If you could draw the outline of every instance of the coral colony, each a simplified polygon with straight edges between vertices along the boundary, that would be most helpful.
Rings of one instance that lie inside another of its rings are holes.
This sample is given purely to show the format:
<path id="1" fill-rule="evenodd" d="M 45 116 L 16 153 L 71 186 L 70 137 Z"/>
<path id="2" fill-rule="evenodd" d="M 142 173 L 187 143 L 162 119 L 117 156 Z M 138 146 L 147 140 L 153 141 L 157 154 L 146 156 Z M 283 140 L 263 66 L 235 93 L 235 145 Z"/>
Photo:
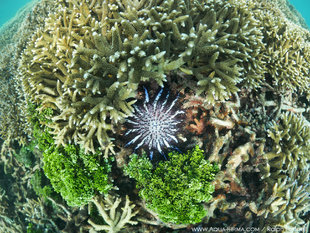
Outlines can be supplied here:
<path id="1" fill-rule="evenodd" d="M 281 0 L 51 0 L 35 2 L 33 10 L 27 7 L 19 17 L 0 29 L 0 179 L 7 182 L 0 182 L 0 232 L 24 232 L 28 223 L 27 232 L 119 232 L 124 227 L 126 232 L 164 232 L 191 227 L 196 230 L 216 224 L 220 227 L 252 227 L 264 233 L 272 227 L 284 233 L 296 232 L 309 227 L 310 197 L 310 91 L 310 31 L 303 28 L 299 16 Z M 145 83 L 149 83 L 150 87 L 163 86 L 168 89 L 144 89 L 143 98 L 136 98 Z M 168 160 L 150 161 L 155 154 L 165 155 Z M 137 154 L 123 148 L 124 144 L 133 148 Z M 173 93 L 183 93 L 181 102 Z M 128 176 L 136 182 L 128 184 Z M 182 147 L 183 154 L 174 150 Z M 181 133 L 186 144 L 180 141 Z M 130 202 L 129 195 L 136 202 Z"/>
<path id="2" fill-rule="evenodd" d="M 169 97 L 169 91 L 166 96 L 162 98 L 163 101 L 160 100 L 162 96 L 163 90 L 162 88 L 155 98 L 151 103 L 148 92 L 146 88 L 144 88 L 145 92 L 145 100 L 142 105 L 143 106 L 134 105 L 135 112 L 133 116 L 127 119 L 127 123 L 129 123 L 129 128 L 125 135 L 125 136 L 130 135 L 134 137 L 125 145 L 127 146 L 132 145 L 136 143 L 135 150 L 145 146 L 150 152 L 150 157 L 152 158 L 154 150 L 156 150 L 162 154 L 163 152 L 163 148 L 171 148 L 173 143 L 178 143 L 176 135 L 179 129 L 179 125 L 181 122 L 180 115 L 184 113 L 183 111 L 174 108 L 178 99 L 179 98 L 175 98 L 170 104 L 168 99 Z"/>

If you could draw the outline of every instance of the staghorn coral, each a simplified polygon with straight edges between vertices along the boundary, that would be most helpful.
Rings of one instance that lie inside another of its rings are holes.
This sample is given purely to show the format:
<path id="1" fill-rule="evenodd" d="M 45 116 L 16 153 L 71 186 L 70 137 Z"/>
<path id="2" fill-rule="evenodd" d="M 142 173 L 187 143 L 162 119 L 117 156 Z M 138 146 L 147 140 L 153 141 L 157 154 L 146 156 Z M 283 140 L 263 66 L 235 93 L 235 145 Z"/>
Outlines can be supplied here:
<path id="1" fill-rule="evenodd" d="M 102 202 L 100 197 L 93 197 L 92 201 L 98 209 L 99 214 L 104 220 L 107 225 L 99 225 L 95 223 L 91 220 L 88 220 L 88 222 L 93 228 L 89 231 L 92 232 L 105 231 L 111 233 L 116 233 L 120 231 L 127 224 L 135 225 L 139 222 L 131 220 L 138 212 L 138 210 L 133 212 L 135 205 L 130 203 L 129 197 L 126 194 L 126 201 L 124 206 L 121 212 L 117 210 L 121 202 L 121 198 L 117 198 L 110 196 L 112 195 L 107 195 Z M 109 210 L 109 213 L 106 211 Z"/>
<path id="2" fill-rule="evenodd" d="M 32 1 L 19 11 L 16 16 L 0 28 L 0 110 L 0 137 L 4 140 L 4 144 L 1 149 L 2 153 L 9 151 L 14 150 L 13 142 L 17 142 L 23 144 L 28 140 L 27 136 L 29 136 L 31 132 L 31 128 L 27 121 L 27 113 L 24 92 L 20 81 L 18 77 L 18 67 L 21 54 L 32 33 L 44 24 L 44 19 L 49 13 L 53 11 L 54 7 L 51 0 L 44 0 L 42 1 Z"/>
<path id="3" fill-rule="evenodd" d="M 59 7 L 56 13 L 49 17 L 44 28 L 36 32 L 24 53 L 20 69 L 24 89 L 31 99 L 55 110 L 51 126 L 57 145 L 73 142 L 83 144 L 86 150 L 94 153 L 97 142 L 103 148 L 111 142 L 116 123 L 124 122 L 124 118 L 131 115 L 133 111 L 132 107 L 137 87 L 140 82 L 153 80 L 162 85 L 170 71 L 180 70 L 193 76 L 198 82 L 198 93 L 206 94 L 209 101 L 223 100 L 238 91 L 237 83 L 243 81 L 252 87 L 257 86 L 261 77 L 262 65 L 260 61 L 261 35 L 258 24 L 245 2 L 231 1 L 211 1 L 207 3 L 203 1 L 175 0 L 130 2 L 124 1 L 91 1 L 69 2 L 58 0 Z"/>
<path id="4" fill-rule="evenodd" d="M 258 1 L 254 3 L 258 9 L 255 13 L 255 18 L 259 19 L 263 27 L 262 31 L 264 36 L 263 41 L 266 49 L 262 50 L 263 56 L 263 60 L 265 64 L 265 76 L 266 82 L 276 89 L 275 91 L 283 93 L 290 91 L 297 92 L 301 94 L 304 92 L 309 98 L 310 93 L 309 62 L 310 62 L 309 55 L 309 48 L 310 50 L 309 42 L 304 38 L 309 38 L 309 31 L 301 29 L 301 27 L 288 21 L 280 10 L 272 3 L 268 1 Z"/>
<path id="5" fill-rule="evenodd" d="M 59 231 L 59 228 L 54 221 L 54 219 L 50 217 L 51 216 L 47 214 L 47 209 L 46 205 L 41 198 L 37 198 L 39 199 L 28 199 L 26 203 L 24 203 L 19 207 L 23 209 L 23 213 L 26 217 L 25 216 L 25 220 L 30 222 L 35 223 L 36 226 L 40 226 L 42 228 L 40 229 L 45 229 L 51 231 Z"/>
<path id="6" fill-rule="evenodd" d="M 300 119 L 298 116 L 292 113 L 282 113 L 281 117 L 278 123 L 274 123 L 269 132 L 272 147 L 270 152 L 264 154 L 265 164 L 259 166 L 261 173 L 261 180 L 265 183 L 265 187 L 260 194 L 259 200 L 256 207 L 254 206 L 253 210 L 260 218 L 260 226 L 266 233 L 268 224 L 280 227 L 283 232 L 291 232 L 303 226 L 306 222 L 304 215 L 310 211 L 310 182 L 309 184 L 310 175 L 309 171 L 310 165 L 309 161 L 310 157 L 310 128 L 305 124 L 305 120 Z"/>
<path id="7" fill-rule="evenodd" d="M 22 100 L 19 97 L 18 92 L 15 88 L 15 82 L 13 78 L 8 75 L 10 75 L 6 69 L 6 71 L 0 68 L 0 127 L 0 137 L 5 141 L 1 148 L 1 153 L 3 153 L 12 149 L 12 145 L 11 145 L 13 141 L 17 141 L 21 143 L 25 143 L 27 136 L 24 129 L 24 123 L 22 115 L 25 113 L 18 107 Z"/>
<path id="8" fill-rule="evenodd" d="M 287 172 L 288 177 L 278 179 L 274 186 L 269 186 L 270 191 L 265 190 L 261 192 L 257 202 L 257 206 L 253 205 L 252 211 L 260 217 L 259 225 L 263 232 L 268 232 L 268 226 L 276 226 L 286 233 L 298 231 L 298 229 L 302 229 L 304 225 L 307 221 L 304 216 L 310 209 L 310 198 L 309 193 L 310 189 L 309 178 L 310 180 L 309 171 L 305 170 L 297 174 L 296 169 L 293 169 Z"/>
<path id="9" fill-rule="evenodd" d="M 285 172 L 295 168 L 301 171 L 305 170 L 308 166 L 308 162 L 310 159 L 310 127 L 305 125 L 305 121 L 296 115 L 288 112 L 281 115 L 279 122 L 274 122 L 270 130 L 269 131 L 269 135 L 272 140 L 272 150 L 264 156 L 268 159 L 269 169 L 274 168 L 278 171 L 271 171 L 263 178 L 276 180 L 277 177 L 281 177 Z"/>
<path id="10" fill-rule="evenodd" d="M 56 110 L 53 122 L 50 126 L 53 130 L 57 145 L 68 142 L 81 143 L 87 151 L 94 151 L 94 144 L 99 143 L 103 149 L 111 142 L 112 138 L 108 135 L 108 131 L 113 131 L 113 125 L 121 121 L 133 111 L 131 105 L 135 102 L 126 100 L 135 96 L 135 90 L 137 86 L 134 82 L 129 83 L 126 79 L 118 76 L 119 66 L 125 66 L 127 70 L 127 64 L 121 64 L 116 58 L 112 58 L 113 54 L 120 56 L 122 47 L 130 46 L 128 42 L 124 44 L 119 38 L 121 30 L 116 27 L 108 31 L 104 30 L 109 26 L 104 20 L 114 14 L 115 8 L 108 8 L 107 2 L 95 1 L 90 5 L 83 1 L 79 4 L 69 3 L 58 1 L 60 5 L 57 13 L 51 16 L 45 28 L 38 32 L 24 54 L 24 62 L 23 81 L 25 89 L 32 99 L 40 102 L 44 105 L 52 107 Z M 123 31 L 126 37 L 133 37 L 132 31 Z M 127 61 L 133 55 L 124 51 Z M 132 67 L 131 78 L 137 77 Z M 153 60 L 159 59 L 162 55 L 153 56 Z M 39 55 L 31 56 L 34 51 Z M 76 10 L 71 11 L 72 7 Z M 96 139 L 95 143 L 92 138 Z"/>

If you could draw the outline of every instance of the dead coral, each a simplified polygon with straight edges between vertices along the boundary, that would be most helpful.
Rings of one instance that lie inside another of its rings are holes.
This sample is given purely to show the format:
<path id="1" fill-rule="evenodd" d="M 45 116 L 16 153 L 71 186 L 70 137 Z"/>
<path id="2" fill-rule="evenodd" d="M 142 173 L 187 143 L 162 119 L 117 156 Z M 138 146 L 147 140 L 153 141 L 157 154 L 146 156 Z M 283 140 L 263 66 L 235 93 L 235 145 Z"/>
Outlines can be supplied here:
<path id="1" fill-rule="evenodd" d="M 210 104 L 208 100 L 202 97 L 194 96 L 190 94 L 187 94 L 184 99 L 183 107 L 186 111 L 186 127 L 185 127 L 188 131 L 197 135 L 210 135 L 214 132 L 217 134 L 226 130 L 232 129 L 241 122 L 237 114 L 240 106 L 240 103 L 238 95 L 234 95 L 234 97 L 225 102 L 217 102 Z"/>
<path id="2" fill-rule="evenodd" d="M 131 220 L 138 212 L 138 210 L 133 212 L 135 205 L 130 203 L 129 197 L 126 195 L 126 201 L 124 206 L 121 211 L 117 210 L 121 202 L 121 198 L 115 198 L 110 195 L 104 198 L 103 203 L 99 197 L 95 197 L 92 201 L 96 206 L 100 215 L 108 225 L 99 225 L 95 223 L 91 220 L 87 220 L 93 228 L 91 231 L 92 232 L 102 231 L 103 230 L 110 233 L 114 233 L 118 232 L 127 224 L 136 225 L 138 222 Z"/>
<path id="3" fill-rule="evenodd" d="M 212 210 L 208 214 L 207 218 L 205 222 L 206 226 L 211 226 L 221 219 L 229 226 L 229 224 L 238 224 L 238 226 L 253 226 L 255 217 L 248 209 L 252 202 L 255 202 L 257 196 L 257 192 L 261 189 L 259 184 L 255 183 L 258 178 L 258 172 L 257 165 L 261 163 L 264 147 L 264 143 L 263 143 L 253 135 L 248 135 L 249 140 L 246 144 L 241 144 L 232 151 L 230 150 L 235 142 L 233 141 L 230 133 L 228 133 L 224 136 L 220 136 L 213 140 L 213 147 L 210 153 L 209 160 L 218 163 L 221 169 L 213 183 L 215 186 L 215 197 L 213 198 L 214 202 L 207 204 L 207 208 Z"/>

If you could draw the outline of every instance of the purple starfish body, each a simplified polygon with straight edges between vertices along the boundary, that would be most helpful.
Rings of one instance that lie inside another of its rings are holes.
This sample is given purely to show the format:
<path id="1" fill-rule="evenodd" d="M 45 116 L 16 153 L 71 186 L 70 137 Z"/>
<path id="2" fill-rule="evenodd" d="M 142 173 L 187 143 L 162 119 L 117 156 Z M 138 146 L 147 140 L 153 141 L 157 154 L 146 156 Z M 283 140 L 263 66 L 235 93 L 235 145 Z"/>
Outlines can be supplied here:
<path id="1" fill-rule="evenodd" d="M 182 121 L 180 116 L 185 113 L 181 110 L 177 110 L 175 109 L 178 97 L 173 100 L 169 102 L 169 91 L 166 96 L 162 96 L 163 90 L 162 88 L 155 98 L 153 102 L 150 101 L 149 95 L 146 88 L 144 88 L 145 92 L 145 100 L 141 106 L 137 105 L 134 106 L 135 111 L 133 116 L 127 119 L 127 123 L 129 124 L 128 130 L 124 136 L 130 136 L 133 138 L 125 146 L 135 145 L 135 150 L 143 147 L 148 149 L 150 152 L 150 156 L 152 159 L 153 151 L 157 151 L 162 154 L 165 148 L 172 148 L 174 144 L 179 143 L 176 135 L 179 130 L 179 125 Z"/>

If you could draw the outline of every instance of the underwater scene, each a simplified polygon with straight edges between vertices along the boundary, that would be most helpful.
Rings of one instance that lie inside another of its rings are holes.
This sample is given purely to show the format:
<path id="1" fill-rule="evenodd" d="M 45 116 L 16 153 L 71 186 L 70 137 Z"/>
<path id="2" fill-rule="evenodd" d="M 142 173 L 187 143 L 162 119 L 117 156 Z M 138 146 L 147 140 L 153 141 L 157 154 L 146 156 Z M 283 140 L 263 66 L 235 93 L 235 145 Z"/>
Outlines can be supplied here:
<path id="1" fill-rule="evenodd" d="M 93 233 L 97 232 L 118 233 L 194 233 L 198 232 L 301 233 L 310 232 L 310 24 L 309 1 L 267 0 L 47 0 L 21 1 L 2 3 L 0 29 L 0 233 Z"/>

